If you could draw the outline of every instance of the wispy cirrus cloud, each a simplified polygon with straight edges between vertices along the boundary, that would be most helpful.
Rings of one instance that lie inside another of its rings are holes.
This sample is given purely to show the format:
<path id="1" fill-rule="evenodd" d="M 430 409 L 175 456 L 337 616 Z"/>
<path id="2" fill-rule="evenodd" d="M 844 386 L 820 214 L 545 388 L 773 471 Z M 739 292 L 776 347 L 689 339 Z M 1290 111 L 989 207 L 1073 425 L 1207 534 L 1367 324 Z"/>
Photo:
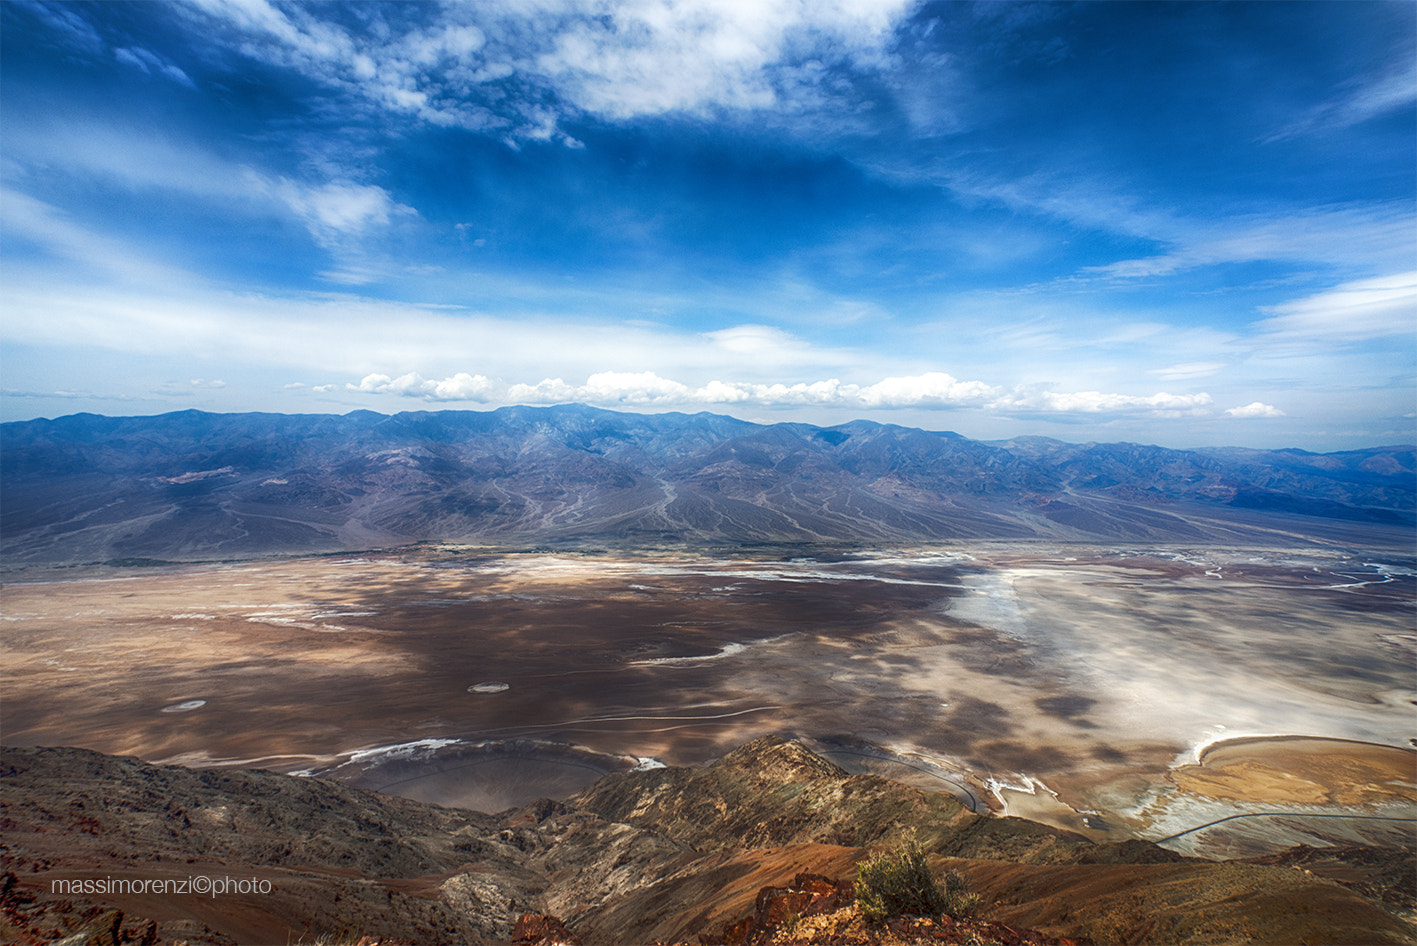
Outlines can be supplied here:
<path id="1" fill-rule="evenodd" d="M 1317 342 L 1350 342 L 1389 337 L 1404 337 L 1412 341 L 1417 320 L 1417 270 L 1340 284 L 1332 289 L 1297 300 L 1263 308 L 1270 316 L 1256 323 L 1255 328 L 1266 336 Z"/>
<path id="2" fill-rule="evenodd" d="M 344 177 L 299 179 L 219 156 L 195 142 L 161 136 L 137 134 L 96 121 L 82 123 L 35 120 L 6 137 L 7 154 L 16 161 L 139 193 L 157 193 L 205 203 L 222 212 L 246 218 L 289 214 L 299 221 L 317 244 L 341 258 L 358 257 L 359 243 L 397 220 L 417 217 L 417 210 L 397 200 L 382 186 Z"/>
<path id="3" fill-rule="evenodd" d="M 1268 262 L 1307 268 L 1328 267 L 1343 274 L 1397 269 L 1409 264 L 1412 256 L 1412 212 L 1410 199 L 1357 201 L 1325 204 L 1288 203 L 1259 212 L 1209 209 L 1202 211 L 1129 192 L 1111 182 L 1098 180 L 1087 168 L 1058 168 L 1005 177 L 979 169 L 902 166 L 893 160 L 878 162 L 875 170 L 890 177 L 938 184 L 965 201 L 997 204 L 1015 212 L 1054 220 L 1065 225 L 1114 234 L 1156 247 L 1153 253 L 1082 267 L 1070 277 L 1073 281 L 1100 280 L 1127 282 L 1177 277 L 1208 266 Z"/>
<path id="4" fill-rule="evenodd" d="M 106 44 L 98 30 L 70 4 L 41 2 L 32 4 L 30 8 L 50 27 L 66 37 L 70 43 L 88 52 L 97 52 L 105 49 Z"/>
<path id="5" fill-rule="evenodd" d="M 187 284 L 192 280 L 189 274 L 167 263 L 144 254 L 119 237 L 94 232 L 73 219 L 70 214 L 15 190 L 0 187 L 0 205 L 8 241 L 22 240 L 40 248 L 55 257 L 82 264 L 86 268 L 99 271 L 119 283 L 158 283 L 174 286 Z"/>
<path id="6" fill-rule="evenodd" d="M 1159 222 L 1147 235 L 1168 245 L 1167 251 L 1153 256 L 1124 260 L 1085 269 L 1083 273 L 1123 280 L 1168 276 L 1211 265 L 1273 261 L 1295 264 L 1319 264 L 1347 270 L 1394 265 L 1411 257 L 1412 223 L 1410 202 L 1396 202 L 1303 209 L 1295 211 L 1233 216 L 1217 221 L 1174 219 Z"/>
<path id="7" fill-rule="evenodd" d="M 195 84 L 181 68 L 145 48 L 133 46 L 116 48 L 114 52 L 116 60 L 134 67 L 145 73 L 165 78 L 191 89 L 195 89 Z"/>
<path id="8" fill-rule="evenodd" d="M 1173 381 L 1188 380 L 1212 376 L 1218 373 L 1226 367 L 1225 362 L 1211 361 L 1181 363 L 1161 368 L 1148 370 L 1148 373 L 1156 376 L 1164 381 Z"/>
<path id="9" fill-rule="evenodd" d="M 1310 108 L 1303 115 L 1262 141 L 1268 144 L 1303 135 L 1340 131 L 1395 111 L 1410 110 L 1417 102 L 1417 61 L 1409 56 L 1401 58 L 1375 73 L 1352 80 L 1326 100 Z"/>

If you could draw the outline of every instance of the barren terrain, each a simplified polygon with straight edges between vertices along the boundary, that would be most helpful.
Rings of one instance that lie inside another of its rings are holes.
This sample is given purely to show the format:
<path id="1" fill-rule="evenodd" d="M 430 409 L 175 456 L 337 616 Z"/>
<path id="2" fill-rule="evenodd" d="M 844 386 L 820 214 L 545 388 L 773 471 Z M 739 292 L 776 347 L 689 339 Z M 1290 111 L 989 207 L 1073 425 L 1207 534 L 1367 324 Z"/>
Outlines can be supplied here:
<path id="1" fill-rule="evenodd" d="M 1240 843 L 1246 854 L 1323 838 L 1409 842 L 1417 788 L 1412 740 L 1413 563 L 1387 556 L 1332 551 L 1050 548 L 1000 544 L 813 557 L 499 552 L 451 547 L 247 563 L 51 573 L 4 586 L 5 744 L 71 745 L 158 761 L 318 772 L 409 797 L 494 811 L 544 795 L 564 797 L 606 772 L 644 765 L 702 763 L 763 732 L 796 734 L 839 763 L 950 792 L 972 807 L 1000 809 L 1104 839 L 1169 836 L 1235 814 L 1302 812 L 1308 821 L 1249 817 L 1183 836 L 1173 846 L 1197 853 Z"/>

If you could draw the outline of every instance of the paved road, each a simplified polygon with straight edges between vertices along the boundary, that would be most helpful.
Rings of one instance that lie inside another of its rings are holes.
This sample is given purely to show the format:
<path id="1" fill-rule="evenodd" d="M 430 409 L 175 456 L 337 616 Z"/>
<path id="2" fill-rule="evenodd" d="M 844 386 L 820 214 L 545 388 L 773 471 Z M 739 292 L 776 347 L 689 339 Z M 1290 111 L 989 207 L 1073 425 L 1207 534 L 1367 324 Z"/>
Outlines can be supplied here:
<path id="1" fill-rule="evenodd" d="M 1391 821 L 1417 824 L 1417 818 L 1383 816 L 1312 813 L 1277 812 L 1262 812 L 1232 815 L 1203 824 L 1154 841 L 1153 843 L 1162 844 L 1228 821 L 1249 818 L 1263 818 L 1276 817 Z"/>

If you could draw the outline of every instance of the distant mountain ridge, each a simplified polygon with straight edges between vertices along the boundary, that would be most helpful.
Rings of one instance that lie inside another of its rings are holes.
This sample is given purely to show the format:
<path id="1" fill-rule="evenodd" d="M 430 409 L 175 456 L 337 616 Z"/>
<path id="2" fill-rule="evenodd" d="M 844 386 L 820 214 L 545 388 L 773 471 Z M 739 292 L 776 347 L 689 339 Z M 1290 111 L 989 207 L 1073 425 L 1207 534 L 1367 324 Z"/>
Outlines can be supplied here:
<path id="1" fill-rule="evenodd" d="M 995 442 L 866 421 L 825 428 L 796 423 L 762 425 L 706 413 L 641 415 L 568 405 L 546 408 L 333 415 L 217 414 L 189 411 L 146 417 L 84 415 L 0 424 L 0 539 L 7 562 L 77 562 L 129 558 L 191 559 L 342 550 L 415 542 L 708 544 L 920 542 L 961 539 L 1047 538 L 1065 541 L 1250 541 L 1266 535 L 1382 535 L 1399 542 L 1417 520 L 1417 447 L 1403 445 L 1325 454 L 1228 448 L 1180 450 L 1126 443 L 1076 445 L 1034 436 Z"/>

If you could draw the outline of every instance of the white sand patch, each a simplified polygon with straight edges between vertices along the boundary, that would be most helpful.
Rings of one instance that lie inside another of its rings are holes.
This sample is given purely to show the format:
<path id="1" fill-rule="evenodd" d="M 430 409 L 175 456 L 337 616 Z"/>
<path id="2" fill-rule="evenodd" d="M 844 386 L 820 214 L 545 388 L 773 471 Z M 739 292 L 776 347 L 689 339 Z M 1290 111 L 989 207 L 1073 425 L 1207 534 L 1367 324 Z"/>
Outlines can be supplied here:
<path id="1" fill-rule="evenodd" d="M 720 660 L 736 656 L 752 648 L 773 644 L 797 635 L 786 634 L 760 640 L 743 643 L 736 642 L 727 644 L 717 652 L 712 654 L 696 656 L 653 658 L 632 661 L 630 665 L 685 666 L 695 666 L 706 662 Z"/>
<path id="2" fill-rule="evenodd" d="M 1021 609 L 1018 592 L 1015 586 L 1016 578 L 1023 576 L 1022 570 L 992 569 L 981 574 L 969 576 L 965 584 L 966 594 L 948 601 L 946 613 L 953 618 L 993 628 L 1015 639 L 1027 639 L 1028 629 Z"/>
<path id="3" fill-rule="evenodd" d="M 355 763 L 382 763 L 394 760 L 408 760 L 429 758 L 442 748 L 460 743 L 460 739 L 448 739 L 430 738 L 404 743 L 381 746 L 349 753 L 347 761 Z"/>

